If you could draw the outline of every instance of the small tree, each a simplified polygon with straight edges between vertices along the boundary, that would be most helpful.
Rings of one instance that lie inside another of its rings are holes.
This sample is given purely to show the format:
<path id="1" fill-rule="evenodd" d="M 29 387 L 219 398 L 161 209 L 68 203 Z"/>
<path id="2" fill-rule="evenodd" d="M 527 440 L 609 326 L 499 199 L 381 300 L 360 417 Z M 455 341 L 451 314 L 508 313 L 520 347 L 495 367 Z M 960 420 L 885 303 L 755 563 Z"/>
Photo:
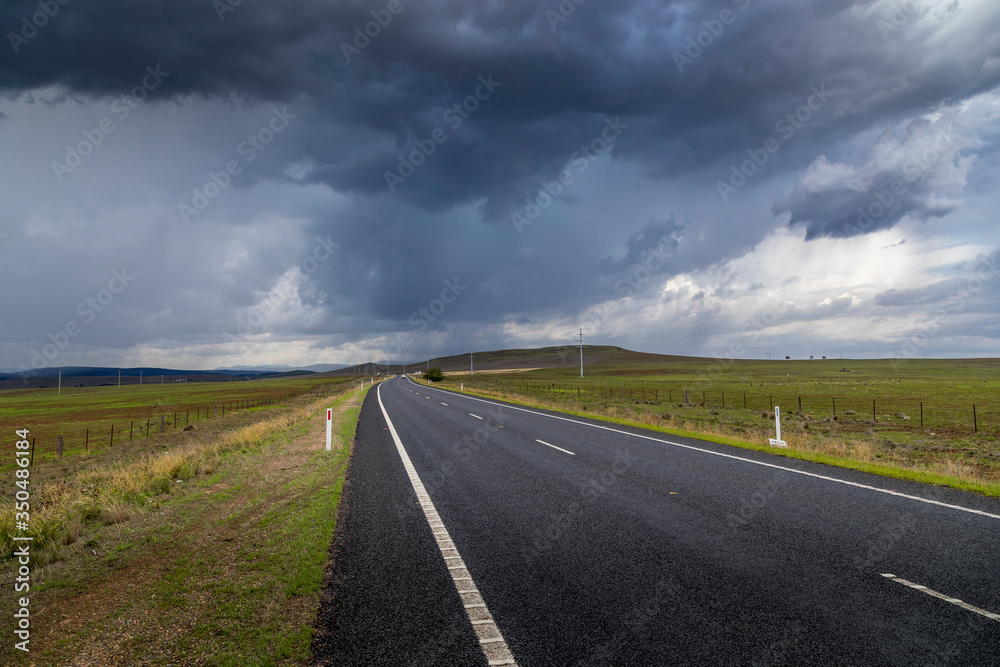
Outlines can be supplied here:
<path id="1" fill-rule="evenodd" d="M 443 381 L 444 377 L 443 373 L 439 367 L 427 369 L 423 375 L 424 379 L 434 382 L 438 382 Z"/>
<path id="2" fill-rule="evenodd" d="M 788 360 L 789 360 L 792 358 L 788 355 L 786 355 L 785 359 Z"/>

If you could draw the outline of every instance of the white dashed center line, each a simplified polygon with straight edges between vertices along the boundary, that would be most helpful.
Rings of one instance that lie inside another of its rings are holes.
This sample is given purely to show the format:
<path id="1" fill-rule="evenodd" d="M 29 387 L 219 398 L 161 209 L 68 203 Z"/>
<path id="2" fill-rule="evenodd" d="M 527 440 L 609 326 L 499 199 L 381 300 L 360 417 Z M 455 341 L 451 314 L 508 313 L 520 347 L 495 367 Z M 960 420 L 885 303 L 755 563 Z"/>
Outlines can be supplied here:
<path id="1" fill-rule="evenodd" d="M 477 419 L 482 420 L 483 420 L 483 418 L 479 416 L 472 413 L 469 413 L 469 415 Z"/>
<path id="2" fill-rule="evenodd" d="M 557 446 L 551 444 L 541 440 L 536 440 L 536 442 L 560 451 L 570 455 L 576 455 L 575 453 Z"/>

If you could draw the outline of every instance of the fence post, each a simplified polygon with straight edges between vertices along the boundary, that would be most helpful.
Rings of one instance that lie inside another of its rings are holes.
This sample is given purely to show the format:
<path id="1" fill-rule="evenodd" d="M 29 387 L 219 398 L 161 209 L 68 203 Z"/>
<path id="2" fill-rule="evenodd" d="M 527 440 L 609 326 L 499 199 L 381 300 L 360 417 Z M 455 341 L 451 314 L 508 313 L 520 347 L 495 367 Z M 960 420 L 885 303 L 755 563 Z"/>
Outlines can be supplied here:
<path id="1" fill-rule="evenodd" d="M 836 401 L 835 397 L 832 397 L 833 407 L 833 416 L 835 417 L 837 416 L 836 409 Z"/>
<path id="2" fill-rule="evenodd" d="M 57 456 L 61 459 L 63 455 L 63 435 L 59 434 L 57 440 Z"/>
<path id="3" fill-rule="evenodd" d="M 134 421 L 130 421 L 130 431 L 129 442 L 131 442 L 133 438 L 133 433 Z"/>
<path id="4" fill-rule="evenodd" d="M 111 425 L 110 442 L 109 447 L 113 446 L 114 428 L 114 424 Z"/>
<path id="5" fill-rule="evenodd" d="M 89 429 L 90 428 L 86 429 L 85 444 L 85 452 L 90 450 L 89 449 Z"/>
<path id="6" fill-rule="evenodd" d="M 921 400 L 920 405 L 920 424 L 922 428 L 924 426 L 923 407 L 923 403 Z"/>
<path id="7" fill-rule="evenodd" d="M 160 419 L 160 433 L 163 433 L 165 429 L 165 419 L 164 415 L 161 414 Z"/>
<path id="8" fill-rule="evenodd" d="M 973 404 L 972 408 L 973 408 L 974 430 L 977 434 L 978 430 L 977 417 L 975 404 Z"/>
<path id="9" fill-rule="evenodd" d="M 873 399 L 873 421 L 877 422 L 876 407 L 876 402 L 874 398 Z"/>
<path id="10" fill-rule="evenodd" d="M 31 447 L 29 457 L 29 466 L 30 468 L 33 464 L 33 454 L 35 446 L 35 437 L 33 437 L 31 443 Z"/>
<path id="11" fill-rule="evenodd" d="M 151 417 L 147 416 L 146 436 L 147 437 L 149 437 L 150 422 L 150 418 Z"/>
<path id="12" fill-rule="evenodd" d="M 801 396 L 798 396 L 798 410 L 800 414 L 802 411 L 802 401 Z"/>

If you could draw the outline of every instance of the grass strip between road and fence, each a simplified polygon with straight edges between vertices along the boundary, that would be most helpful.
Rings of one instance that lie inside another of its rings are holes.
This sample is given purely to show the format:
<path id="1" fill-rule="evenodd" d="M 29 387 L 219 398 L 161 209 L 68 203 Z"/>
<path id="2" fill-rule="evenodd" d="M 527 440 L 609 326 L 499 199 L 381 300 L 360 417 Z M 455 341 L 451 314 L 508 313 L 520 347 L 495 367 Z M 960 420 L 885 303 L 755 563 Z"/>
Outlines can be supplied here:
<path id="1" fill-rule="evenodd" d="M 884 463 L 873 462 L 847 456 L 833 455 L 819 451 L 797 448 L 790 442 L 788 448 L 777 448 L 727 435 L 709 432 L 674 428 L 637 420 L 569 409 L 564 406 L 554 405 L 513 396 L 510 392 L 496 393 L 476 389 L 449 387 L 450 390 L 487 399 L 499 400 L 517 405 L 657 432 L 663 434 L 696 439 L 739 448 L 769 453 L 784 457 L 798 459 L 903 480 L 973 492 L 992 497 L 1000 497 L 1000 484 L 963 478 L 926 469 L 910 468 Z"/>

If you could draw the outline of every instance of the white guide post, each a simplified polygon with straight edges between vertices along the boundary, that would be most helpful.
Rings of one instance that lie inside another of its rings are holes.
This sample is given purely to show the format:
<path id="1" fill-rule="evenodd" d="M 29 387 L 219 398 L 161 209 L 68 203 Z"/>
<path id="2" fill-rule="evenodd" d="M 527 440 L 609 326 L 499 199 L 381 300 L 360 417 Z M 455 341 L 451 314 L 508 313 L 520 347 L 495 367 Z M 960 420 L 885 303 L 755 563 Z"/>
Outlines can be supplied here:
<path id="1" fill-rule="evenodd" d="M 787 448 L 787 443 L 781 439 L 780 418 L 780 408 L 776 405 L 775 407 L 776 439 L 769 439 L 769 442 L 772 447 L 778 447 Z"/>
<path id="2" fill-rule="evenodd" d="M 326 429 L 326 451 L 332 451 L 332 408 L 328 408 L 327 412 Z"/>

